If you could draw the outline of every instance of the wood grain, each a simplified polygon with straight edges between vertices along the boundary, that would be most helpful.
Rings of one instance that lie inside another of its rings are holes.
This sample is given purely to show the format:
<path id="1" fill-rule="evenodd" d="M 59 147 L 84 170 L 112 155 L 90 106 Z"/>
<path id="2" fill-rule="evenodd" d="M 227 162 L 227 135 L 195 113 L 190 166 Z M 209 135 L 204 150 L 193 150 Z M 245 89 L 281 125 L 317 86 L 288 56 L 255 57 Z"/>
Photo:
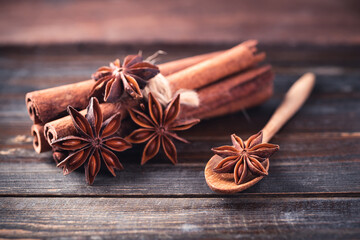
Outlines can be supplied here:
<path id="1" fill-rule="evenodd" d="M 61 169 L 56 168 L 49 154 L 36 155 L 30 146 L 26 149 L 20 146 L 8 149 L 1 149 L 0 160 L 0 195 L 50 195 L 100 196 L 163 195 L 214 195 L 207 186 L 204 179 L 204 169 L 206 162 L 212 154 L 209 149 L 214 146 L 219 146 L 230 142 L 230 139 L 201 141 L 195 142 L 191 146 L 181 145 L 179 149 L 179 163 L 176 167 L 172 165 L 161 155 L 142 167 L 134 161 L 140 158 L 141 148 L 119 156 L 126 170 L 117 173 L 116 179 L 105 171 L 100 173 L 92 187 L 86 186 L 84 182 L 84 174 L 83 170 L 75 172 L 65 177 L 62 174 Z M 281 146 L 281 150 L 272 157 L 269 175 L 252 188 L 248 189 L 245 193 L 264 194 L 280 193 L 284 194 L 297 193 L 332 193 L 341 192 L 345 193 L 360 192 L 360 178 L 357 174 L 360 170 L 360 150 L 358 146 L 360 135 L 351 136 L 342 136 L 338 134 L 331 134 L 325 135 L 308 133 L 296 136 L 280 135 L 273 140 Z"/>
<path id="2" fill-rule="evenodd" d="M 333 0 L 295 0 L 291 1 L 277 0 L 270 3 L 265 0 L 254 2 L 250 0 L 242 1 L 231 0 L 226 2 L 219 0 L 210 0 L 156 1 L 150 4 L 147 0 L 133 1 L 102 1 L 100 6 L 96 0 L 75 2 L 38 0 L 34 1 L 2 1 L 0 11 L 0 44 L 47 44 L 105 42 L 120 42 L 124 43 L 135 42 L 151 43 L 158 42 L 195 43 L 210 42 L 214 43 L 223 42 L 234 42 L 254 38 L 263 42 L 297 44 L 301 43 L 330 44 L 358 44 L 360 40 L 360 27 L 359 2 L 352 0 L 341 1 Z M 35 15 L 33 9 L 37 9 Z"/>
<path id="3" fill-rule="evenodd" d="M 267 238 L 286 239 L 290 238 L 305 239 L 320 239 L 357 238 L 360 233 L 360 203 L 357 198 L 265 198 L 215 198 L 211 199 L 197 198 L 158 198 L 19 198 L 0 198 L 0 237 L 30 238 L 63 237 L 67 238 L 76 236 L 80 238 L 159 239 L 199 239 Z"/>

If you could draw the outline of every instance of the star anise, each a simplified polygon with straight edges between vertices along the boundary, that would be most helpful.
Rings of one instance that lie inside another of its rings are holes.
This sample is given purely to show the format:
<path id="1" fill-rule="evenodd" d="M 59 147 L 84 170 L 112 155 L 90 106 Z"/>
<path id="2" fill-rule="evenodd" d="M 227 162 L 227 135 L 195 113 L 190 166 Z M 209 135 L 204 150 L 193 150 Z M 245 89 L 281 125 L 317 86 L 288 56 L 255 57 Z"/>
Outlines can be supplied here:
<path id="1" fill-rule="evenodd" d="M 234 134 L 231 135 L 231 138 L 233 146 L 223 146 L 211 149 L 213 152 L 224 158 L 213 170 L 218 173 L 223 173 L 234 172 L 234 179 L 236 184 L 240 184 L 244 183 L 247 177 L 251 176 L 264 176 L 269 175 L 267 171 L 264 167 L 262 163 L 267 160 L 273 154 L 278 150 L 279 150 L 279 146 L 277 145 L 266 143 L 262 143 L 263 134 L 260 132 L 254 135 L 253 135 L 245 142 L 239 137 Z"/>
<path id="2" fill-rule="evenodd" d="M 155 76 L 160 72 L 158 67 L 147 62 L 144 62 L 142 56 L 138 55 L 130 55 L 125 57 L 122 67 L 119 59 L 117 59 L 108 66 L 104 66 L 99 68 L 92 76 L 92 77 L 96 82 L 94 86 L 90 95 L 92 95 L 97 88 L 104 88 L 104 101 L 109 102 L 114 102 L 119 100 L 122 96 L 125 90 L 130 96 L 134 98 L 138 97 L 142 97 L 141 89 L 145 87 L 148 80 Z"/>
<path id="3" fill-rule="evenodd" d="M 177 154 L 175 144 L 170 140 L 173 138 L 183 142 L 188 143 L 188 141 L 178 136 L 174 131 L 185 130 L 189 129 L 200 121 L 199 119 L 183 120 L 184 121 L 176 120 L 180 111 L 180 95 L 178 95 L 168 104 L 164 110 L 158 101 L 149 92 L 148 103 L 148 112 L 147 114 L 133 108 L 129 110 L 130 115 L 133 121 L 138 125 L 142 127 L 132 132 L 127 138 L 128 141 L 132 143 L 142 143 L 148 141 L 143 151 L 141 163 L 143 165 L 157 154 L 161 144 L 166 155 L 174 165 L 177 163 Z"/>
<path id="4" fill-rule="evenodd" d="M 121 170 L 123 167 L 116 155 L 110 150 L 117 151 L 123 151 L 131 147 L 130 143 L 120 137 L 113 136 L 119 128 L 121 123 L 121 117 L 119 113 L 114 115 L 105 121 L 103 123 L 103 115 L 98 100 L 95 98 L 91 98 L 87 109 L 87 113 L 85 117 L 76 110 L 70 106 L 67 109 L 72 119 L 74 126 L 80 136 L 68 136 L 57 140 L 52 143 L 52 147 L 73 152 L 56 166 L 63 167 L 63 172 L 65 176 L 78 168 L 86 162 L 85 167 L 85 171 L 86 179 L 89 184 L 92 184 L 101 167 L 101 161 L 103 161 L 110 172 L 115 176 L 115 169 Z"/>

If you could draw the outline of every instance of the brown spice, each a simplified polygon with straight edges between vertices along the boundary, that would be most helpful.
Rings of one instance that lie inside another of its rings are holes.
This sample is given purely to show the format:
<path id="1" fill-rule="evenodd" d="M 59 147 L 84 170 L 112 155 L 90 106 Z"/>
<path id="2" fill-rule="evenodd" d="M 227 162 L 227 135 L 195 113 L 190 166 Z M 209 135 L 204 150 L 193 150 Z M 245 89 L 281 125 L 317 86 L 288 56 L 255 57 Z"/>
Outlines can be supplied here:
<path id="1" fill-rule="evenodd" d="M 185 106 L 180 117 L 185 118 L 193 117 L 203 119 L 210 118 L 234 112 L 257 105 L 258 105 L 268 99 L 272 94 L 272 90 L 274 75 L 270 65 L 265 65 L 265 66 L 254 68 L 234 75 L 207 86 L 197 91 L 200 101 L 200 105 L 196 108 Z"/>
<path id="2" fill-rule="evenodd" d="M 103 115 L 99 104 L 97 98 L 91 98 L 86 116 L 81 115 L 77 110 L 69 106 L 68 111 L 72 119 L 74 126 L 78 132 L 78 136 L 66 136 L 51 143 L 53 147 L 72 152 L 56 166 L 62 167 L 64 175 L 67 175 L 85 163 L 85 173 L 87 182 L 91 185 L 99 171 L 101 166 L 101 161 L 103 161 L 110 172 L 115 176 L 115 169 L 119 170 L 124 169 L 117 157 L 112 151 L 123 151 L 131 147 L 131 144 L 122 138 L 114 136 L 114 135 L 120 127 L 121 121 L 121 117 L 119 113 L 115 114 L 107 120 L 103 122 Z"/>
<path id="3" fill-rule="evenodd" d="M 266 143 L 262 143 L 263 135 L 264 133 L 260 132 L 256 134 L 251 136 L 248 140 L 244 141 L 239 137 L 234 134 L 231 135 L 233 146 L 224 146 L 213 148 L 212 149 L 213 152 L 223 158 L 213 170 L 218 173 L 223 173 L 234 172 L 234 179 L 236 184 L 241 184 L 254 178 L 258 176 L 265 176 L 269 174 L 263 165 L 268 161 L 270 156 L 274 154 L 278 149 L 279 151 L 279 146 L 277 145 Z"/>
<path id="4" fill-rule="evenodd" d="M 164 152 L 173 164 L 177 164 L 177 154 L 175 144 L 170 140 L 173 138 L 183 142 L 188 143 L 188 141 L 178 136 L 174 131 L 187 130 L 196 124 L 201 120 L 197 119 L 182 121 L 177 120 L 180 110 L 180 95 L 177 95 L 167 106 L 164 110 L 158 101 L 149 92 L 148 105 L 148 112 L 147 114 L 136 109 L 129 109 L 130 116 L 135 123 L 141 127 L 130 134 L 126 139 L 132 143 L 142 143 L 148 141 L 143 151 L 141 163 L 143 165 L 157 154 L 160 148 L 160 145 L 162 145 Z"/>
<path id="5" fill-rule="evenodd" d="M 130 55 L 126 56 L 122 65 L 121 64 L 119 59 L 117 59 L 108 66 L 103 66 L 98 69 L 92 76 L 92 77 L 96 82 L 90 94 L 91 96 L 95 91 L 97 89 L 103 89 L 104 101 L 107 102 L 115 102 L 119 101 L 122 97 L 124 92 L 126 92 L 133 98 L 142 97 L 141 89 L 143 89 L 146 85 L 147 81 L 155 76 L 160 72 L 158 67 L 154 65 L 143 61 L 142 55 Z"/>
<path id="6" fill-rule="evenodd" d="M 43 133 L 44 131 L 44 126 L 40 124 L 33 124 L 31 128 L 31 133 L 33 137 L 33 146 L 36 152 L 39 153 L 40 153 L 52 150 L 51 149 L 51 147 L 46 140 Z"/>
<path id="7" fill-rule="evenodd" d="M 180 71 L 167 77 L 174 93 L 179 89 L 197 89 L 237 72 L 247 69 L 257 64 L 265 59 L 265 53 L 257 53 L 257 41 L 254 40 L 250 40 L 236 46 L 216 56 Z"/>

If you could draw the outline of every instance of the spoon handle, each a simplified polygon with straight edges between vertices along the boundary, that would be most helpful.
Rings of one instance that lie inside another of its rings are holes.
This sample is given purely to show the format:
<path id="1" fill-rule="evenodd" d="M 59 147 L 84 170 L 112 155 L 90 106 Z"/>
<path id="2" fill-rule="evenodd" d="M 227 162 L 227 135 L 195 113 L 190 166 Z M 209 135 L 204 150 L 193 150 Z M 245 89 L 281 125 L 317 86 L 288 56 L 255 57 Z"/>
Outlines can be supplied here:
<path id="1" fill-rule="evenodd" d="M 279 130 L 299 109 L 304 103 L 310 94 L 313 88 L 315 81 L 315 75 L 312 73 L 306 73 L 299 79 L 293 84 L 286 94 L 284 99 L 280 106 L 276 110 L 266 125 L 263 129 L 263 142 L 265 143 L 269 141 Z"/>

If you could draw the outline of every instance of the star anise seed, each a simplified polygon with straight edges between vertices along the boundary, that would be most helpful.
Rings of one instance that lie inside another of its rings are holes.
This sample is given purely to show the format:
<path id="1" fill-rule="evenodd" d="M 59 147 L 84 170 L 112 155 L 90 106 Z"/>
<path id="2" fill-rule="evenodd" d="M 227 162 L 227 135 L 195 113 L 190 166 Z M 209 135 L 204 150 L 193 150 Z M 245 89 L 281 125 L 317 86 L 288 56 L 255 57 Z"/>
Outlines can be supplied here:
<path id="1" fill-rule="evenodd" d="M 110 172 L 115 176 L 115 169 L 122 170 L 123 167 L 116 155 L 111 151 L 123 151 L 131 147 L 131 144 L 122 138 L 114 136 L 121 124 L 121 118 L 120 114 L 116 114 L 103 122 L 103 115 L 98 100 L 95 98 L 91 98 L 87 109 L 87 113 L 85 117 L 69 105 L 68 111 L 72 119 L 74 126 L 78 132 L 78 136 L 69 136 L 53 141 L 52 146 L 63 150 L 72 151 L 69 155 L 56 166 L 62 167 L 64 175 L 67 175 L 85 163 L 85 173 L 87 182 L 91 185 L 93 182 L 100 169 L 101 161 L 103 161 Z"/>
<path id="2" fill-rule="evenodd" d="M 143 165 L 157 154 L 161 145 L 166 155 L 174 165 L 177 163 L 177 154 L 176 147 L 170 138 L 173 138 L 183 142 L 188 143 L 188 141 L 178 136 L 174 131 L 187 130 L 196 124 L 201 120 L 197 119 L 186 120 L 182 121 L 176 120 L 180 111 L 180 95 L 177 95 L 167 106 L 164 110 L 158 101 L 149 92 L 148 103 L 148 115 L 145 113 L 133 108 L 128 110 L 133 121 L 142 128 L 140 128 L 132 132 L 126 139 L 132 143 L 142 143 L 148 141 L 143 151 L 141 163 Z"/>
<path id="3" fill-rule="evenodd" d="M 236 184 L 241 184 L 245 182 L 249 176 L 264 176 L 269 175 L 267 171 L 264 167 L 262 163 L 268 159 L 272 155 L 279 150 L 279 146 L 277 145 L 266 143 L 262 143 L 263 132 L 260 132 L 254 135 L 253 135 L 245 142 L 239 137 L 234 134 L 231 135 L 233 146 L 223 146 L 211 149 L 214 153 L 224 158 L 213 170 L 218 173 L 223 173 L 234 172 L 234 179 Z"/>
<path id="4" fill-rule="evenodd" d="M 122 67 L 119 59 L 117 59 L 108 66 L 104 66 L 99 68 L 92 76 L 92 77 L 96 82 L 94 86 L 90 95 L 94 94 L 94 91 L 98 88 L 104 88 L 104 101 L 109 102 L 114 102 L 119 100 L 123 96 L 124 90 L 133 98 L 142 97 L 141 89 L 145 87 L 148 80 L 154 77 L 160 72 L 158 67 L 154 65 L 147 62 L 144 62 L 142 56 L 138 55 L 130 55 L 125 57 Z"/>

